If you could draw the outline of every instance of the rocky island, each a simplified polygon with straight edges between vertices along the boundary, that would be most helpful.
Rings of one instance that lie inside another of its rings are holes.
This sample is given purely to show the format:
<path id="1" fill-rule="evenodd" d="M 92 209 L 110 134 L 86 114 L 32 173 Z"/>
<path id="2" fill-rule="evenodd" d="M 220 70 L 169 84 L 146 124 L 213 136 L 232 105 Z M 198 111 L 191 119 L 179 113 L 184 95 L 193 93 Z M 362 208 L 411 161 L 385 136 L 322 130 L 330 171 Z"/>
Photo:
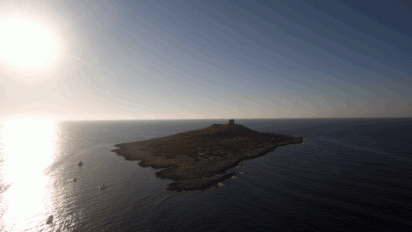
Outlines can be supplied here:
<path id="1" fill-rule="evenodd" d="M 289 135 L 270 133 L 264 133 L 258 132 L 241 125 L 235 124 L 233 120 L 229 120 L 229 124 L 214 124 L 206 128 L 180 133 L 174 135 L 142 141 L 128 143 L 124 143 L 115 145 L 116 149 L 113 151 L 122 156 L 127 160 L 140 160 L 139 165 L 145 167 L 151 167 L 157 169 L 163 169 L 156 172 L 156 176 L 165 179 L 169 179 L 174 181 L 168 186 L 168 190 L 187 190 L 204 189 L 216 185 L 220 182 L 235 175 L 236 172 L 226 173 L 227 170 L 238 165 L 241 161 L 261 156 L 273 150 L 278 146 L 303 142 L 302 138 Z"/>

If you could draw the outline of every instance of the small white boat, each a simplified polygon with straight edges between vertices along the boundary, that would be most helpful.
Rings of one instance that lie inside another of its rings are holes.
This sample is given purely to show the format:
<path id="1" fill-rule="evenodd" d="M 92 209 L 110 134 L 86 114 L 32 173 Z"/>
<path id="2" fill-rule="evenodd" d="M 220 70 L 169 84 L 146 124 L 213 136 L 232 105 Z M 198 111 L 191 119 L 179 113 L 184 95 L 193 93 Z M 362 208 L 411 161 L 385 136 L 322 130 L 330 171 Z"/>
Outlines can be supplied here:
<path id="1" fill-rule="evenodd" d="M 82 166 L 83 164 L 81 160 L 78 164 L 78 166 Z"/>
<path id="2" fill-rule="evenodd" d="M 106 189 L 106 185 L 103 184 L 99 186 L 99 190 L 101 190 Z"/>
<path id="3" fill-rule="evenodd" d="M 47 224 L 51 224 L 53 221 L 53 215 L 50 215 L 47 220 L 46 223 Z"/>
<path id="4" fill-rule="evenodd" d="M 220 182 L 216 185 L 219 187 L 223 187 L 224 185 L 224 184 Z"/>

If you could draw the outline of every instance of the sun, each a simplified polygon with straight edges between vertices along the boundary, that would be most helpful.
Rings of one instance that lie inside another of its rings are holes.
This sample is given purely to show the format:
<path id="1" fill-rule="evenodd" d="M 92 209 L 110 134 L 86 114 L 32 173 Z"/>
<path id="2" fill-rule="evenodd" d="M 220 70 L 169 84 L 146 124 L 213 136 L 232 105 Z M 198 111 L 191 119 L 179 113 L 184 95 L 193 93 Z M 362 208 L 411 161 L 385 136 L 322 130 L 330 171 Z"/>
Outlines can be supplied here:
<path id="1" fill-rule="evenodd" d="M 44 65 L 51 55 L 55 44 L 52 37 L 48 31 L 40 25 L 27 21 L 16 19 L 10 19 L 0 23 L 0 59 L 4 59 L 17 65 L 27 68 Z"/>

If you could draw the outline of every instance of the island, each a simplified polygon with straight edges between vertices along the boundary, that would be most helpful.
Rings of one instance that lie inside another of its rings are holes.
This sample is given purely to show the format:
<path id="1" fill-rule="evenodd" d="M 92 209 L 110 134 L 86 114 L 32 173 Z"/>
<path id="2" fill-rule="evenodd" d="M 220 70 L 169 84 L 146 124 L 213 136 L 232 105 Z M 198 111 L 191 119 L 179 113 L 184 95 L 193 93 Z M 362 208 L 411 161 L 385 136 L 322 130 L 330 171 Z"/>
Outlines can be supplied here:
<path id="1" fill-rule="evenodd" d="M 206 189 L 212 186 L 216 186 L 220 182 L 234 176 L 236 172 L 225 173 L 226 171 L 236 166 L 244 160 L 251 159 L 265 154 L 273 150 L 278 146 L 290 144 L 302 143 L 303 139 L 295 136 L 272 133 L 264 133 L 258 132 L 241 125 L 235 124 L 233 120 L 229 120 L 229 124 L 214 124 L 206 128 L 180 133 L 174 135 L 142 141 L 127 143 L 117 144 L 113 151 L 127 160 L 140 160 L 139 165 L 143 167 L 151 167 L 155 169 L 162 169 L 156 172 L 156 176 L 160 178 L 174 181 L 168 185 L 168 189 L 177 191 L 188 190 Z"/>

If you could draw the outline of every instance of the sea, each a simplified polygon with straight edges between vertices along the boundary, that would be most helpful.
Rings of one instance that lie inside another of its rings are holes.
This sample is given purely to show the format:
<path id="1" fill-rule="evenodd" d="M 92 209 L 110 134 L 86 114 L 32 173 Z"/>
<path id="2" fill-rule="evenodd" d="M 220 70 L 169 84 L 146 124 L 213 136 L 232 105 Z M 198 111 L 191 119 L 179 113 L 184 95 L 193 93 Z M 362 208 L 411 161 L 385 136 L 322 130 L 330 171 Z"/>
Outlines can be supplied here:
<path id="1" fill-rule="evenodd" d="M 257 131 L 289 134 L 305 138 L 305 143 L 282 146 L 263 156 L 246 161 L 233 169 L 238 173 L 235 178 L 224 181 L 218 186 L 205 190 L 175 192 L 166 189 L 171 180 L 156 178 L 154 168 L 138 166 L 138 161 L 128 161 L 112 152 L 115 144 L 150 139 L 203 128 L 215 123 L 226 124 L 227 120 L 83 121 L 52 122 L 48 121 L 9 121 L 0 123 L 0 231 L 195 231 L 412 231 L 412 118 L 352 118 L 348 119 L 283 119 L 235 120 L 235 122 Z M 101 184 L 107 185 L 107 189 L 99 190 Z M 80 161 L 84 164 L 78 167 Z"/>

